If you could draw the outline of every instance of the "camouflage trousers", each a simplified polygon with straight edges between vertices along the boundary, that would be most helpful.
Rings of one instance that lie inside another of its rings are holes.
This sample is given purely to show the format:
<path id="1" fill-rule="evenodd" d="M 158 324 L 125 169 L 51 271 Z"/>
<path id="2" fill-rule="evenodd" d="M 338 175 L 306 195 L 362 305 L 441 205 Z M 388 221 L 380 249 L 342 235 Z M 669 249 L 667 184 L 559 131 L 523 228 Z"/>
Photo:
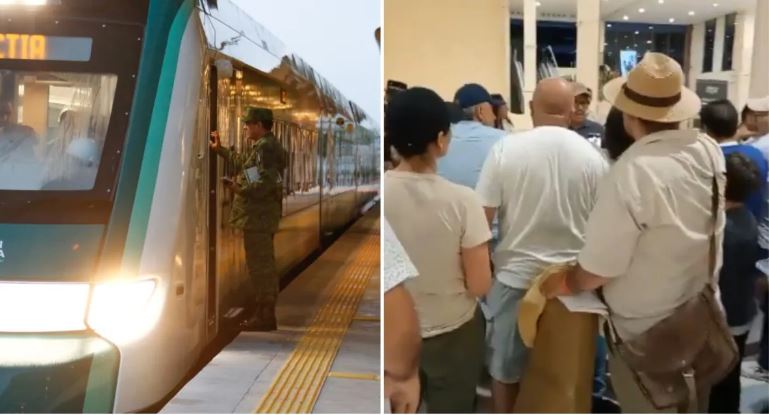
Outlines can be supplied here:
<path id="1" fill-rule="evenodd" d="M 250 279 L 256 295 L 255 299 L 257 303 L 275 303 L 277 299 L 279 284 L 274 255 L 273 233 L 267 233 L 244 230 L 244 244 L 246 259 L 246 263 Z"/>

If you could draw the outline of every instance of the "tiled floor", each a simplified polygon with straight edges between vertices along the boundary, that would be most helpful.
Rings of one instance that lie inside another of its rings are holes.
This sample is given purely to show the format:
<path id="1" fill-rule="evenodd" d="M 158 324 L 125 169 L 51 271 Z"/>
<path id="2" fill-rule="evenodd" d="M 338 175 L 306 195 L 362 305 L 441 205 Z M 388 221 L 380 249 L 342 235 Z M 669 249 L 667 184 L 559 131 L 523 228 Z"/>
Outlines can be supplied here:
<path id="1" fill-rule="evenodd" d="M 353 250 L 357 239 L 343 236 L 334 244 L 343 244 L 340 249 L 331 248 L 281 292 L 277 311 L 280 330 L 272 333 L 242 333 L 224 349 L 163 408 L 162 413 L 252 413 L 257 407 L 317 311 L 326 299 L 328 289 L 340 277 L 332 272 L 342 264 L 345 253 Z M 379 275 L 377 271 L 370 279 L 356 315 L 362 319 L 353 321 L 343 340 L 330 372 L 357 375 L 380 375 L 380 324 L 378 320 L 380 304 Z M 379 380 L 353 379 L 344 377 L 327 377 L 314 408 L 315 413 L 379 413 L 381 388 Z M 347 232 L 355 232 L 360 223 Z M 368 214 L 364 221 L 372 218 Z"/>

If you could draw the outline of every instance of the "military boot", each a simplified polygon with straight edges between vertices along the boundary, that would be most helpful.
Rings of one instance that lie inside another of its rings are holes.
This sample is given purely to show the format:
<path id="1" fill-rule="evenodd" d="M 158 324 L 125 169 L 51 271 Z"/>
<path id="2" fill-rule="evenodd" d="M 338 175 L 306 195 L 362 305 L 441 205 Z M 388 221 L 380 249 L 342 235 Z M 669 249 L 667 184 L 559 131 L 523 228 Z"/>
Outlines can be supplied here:
<path id="1" fill-rule="evenodd" d="M 242 323 L 241 327 L 243 331 L 265 332 L 277 330 L 277 324 L 275 314 L 275 303 L 260 303 L 255 306 L 255 311 L 252 317 Z"/>

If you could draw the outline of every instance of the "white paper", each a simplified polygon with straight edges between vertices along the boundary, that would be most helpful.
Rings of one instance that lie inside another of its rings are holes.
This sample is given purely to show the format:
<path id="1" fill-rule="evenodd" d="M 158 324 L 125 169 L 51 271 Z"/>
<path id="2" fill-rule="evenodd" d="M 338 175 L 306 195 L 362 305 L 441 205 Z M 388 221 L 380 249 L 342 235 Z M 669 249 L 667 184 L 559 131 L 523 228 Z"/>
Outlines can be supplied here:
<path id="1" fill-rule="evenodd" d="M 560 296 L 559 299 L 570 312 L 579 312 L 599 314 L 605 316 L 608 314 L 607 309 L 604 303 L 600 301 L 600 300 L 594 292 L 584 292 L 571 296 Z"/>
<path id="2" fill-rule="evenodd" d="M 258 172 L 258 171 L 257 167 L 252 167 L 250 168 L 245 170 L 245 174 L 246 180 L 250 183 L 254 183 L 258 181 L 260 176 Z"/>

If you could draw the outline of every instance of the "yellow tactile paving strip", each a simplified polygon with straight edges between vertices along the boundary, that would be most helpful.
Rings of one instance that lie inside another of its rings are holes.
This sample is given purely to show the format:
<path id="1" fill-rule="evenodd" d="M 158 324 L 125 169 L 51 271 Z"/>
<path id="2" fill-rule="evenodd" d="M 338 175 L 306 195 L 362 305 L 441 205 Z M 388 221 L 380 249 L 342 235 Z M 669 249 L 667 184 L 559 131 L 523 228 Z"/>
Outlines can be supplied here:
<path id="1" fill-rule="evenodd" d="M 321 307 L 307 331 L 301 338 L 276 377 L 254 412 L 259 413 L 310 413 L 315 404 L 345 335 L 356 313 L 371 276 L 379 270 L 379 236 L 376 232 L 365 237 L 351 258 L 341 269 L 342 274 L 335 286 L 331 288 L 329 299 Z"/>
<path id="2" fill-rule="evenodd" d="M 379 375 L 372 373 L 363 373 L 341 372 L 329 372 L 327 377 L 336 378 L 348 379 L 357 380 L 366 380 L 377 381 L 380 379 Z"/>

